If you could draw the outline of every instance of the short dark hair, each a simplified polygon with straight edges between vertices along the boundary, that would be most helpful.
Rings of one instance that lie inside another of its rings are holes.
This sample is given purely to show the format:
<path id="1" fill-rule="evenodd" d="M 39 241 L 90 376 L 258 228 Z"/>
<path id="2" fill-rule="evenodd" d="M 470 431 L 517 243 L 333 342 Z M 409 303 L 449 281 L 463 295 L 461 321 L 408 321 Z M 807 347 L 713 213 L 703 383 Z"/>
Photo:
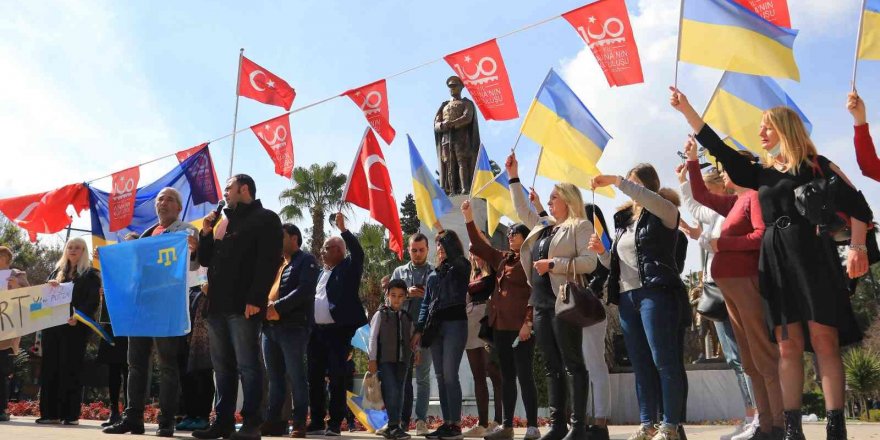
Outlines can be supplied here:
<path id="1" fill-rule="evenodd" d="M 415 243 L 420 241 L 424 241 L 427 247 L 429 245 L 429 241 L 426 235 L 420 232 L 416 232 L 416 233 L 410 236 L 409 238 L 409 242 L 410 244 Z"/>
<path id="2" fill-rule="evenodd" d="M 523 239 L 527 238 L 530 232 L 530 229 L 522 223 L 515 223 L 509 227 L 509 231 L 508 234 L 516 234 L 520 235 Z"/>
<path id="3" fill-rule="evenodd" d="M 299 228 L 295 225 L 291 223 L 284 223 L 281 228 L 289 235 L 297 237 L 297 245 L 301 247 L 303 241 L 301 232 Z"/>
<path id="4" fill-rule="evenodd" d="M 401 279 L 392 279 L 394 280 L 390 280 L 386 287 L 386 293 L 390 292 L 392 288 L 399 288 L 403 290 L 406 292 L 408 287 L 405 281 Z"/>
<path id="5" fill-rule="evenodd" d="M 249 175 L 243 174 L 237 174 L 232 177 L 238 185 L 247 185 L 249 190 L 249 194 L 252 198 L 256 198 L 256 186 L 254 180 Z"/>

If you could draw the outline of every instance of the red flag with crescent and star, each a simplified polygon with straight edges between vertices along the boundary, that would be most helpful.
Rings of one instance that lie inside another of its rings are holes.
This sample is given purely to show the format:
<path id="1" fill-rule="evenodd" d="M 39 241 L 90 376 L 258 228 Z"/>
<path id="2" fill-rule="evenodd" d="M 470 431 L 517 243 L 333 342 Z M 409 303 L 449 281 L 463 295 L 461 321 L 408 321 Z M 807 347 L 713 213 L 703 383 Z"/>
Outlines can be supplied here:
<path id="1" fill-rule="evenodd" d="M 621 86 L 642 83 L 644 80 L 638 51 L 624 0 L 601 0 L 562 14 L 562 15 L 575 29 L 594 54 L 610 86 Z"/>
<path id="2" fill-rule="evenodd" d="M 380 145 L 372 130 L 367 128 L 354 161 L 346 186 L 343 199 L 369 211 L 371 217 L 386 227 L 389 232 L 389 248 L 397 254 L 399 259 L 403 257 L 403 235 L 396 201 L 394 197 L 390 176 Z"/>
<path id="3" fill-rule="evenodd" d="M 85 185 L 80 183 L 65 186 L 48 192 L 15 197 L 0 200 L 0 212 L 17 225 L 27 231 L 31 241 L 36 241 L 37 233 L 48 234 L 59 232 L 71 223 L 71 218 L 67 213 L 68 206 L 72 205 L 77 216 L 84 210 L 89 208 L 89 192 Z"/>
<path id="4" fill-rule="evenodd" d="M 279 106 L 289 110 L 296 95 L 295 91 L 287 82 L 245 57 L 241 55 L 241 66 L 239 74 L 238 87 L 238 95 L 250 98 L 265 104 Z"/>
<path id="5" fill-rule="evenodd" d="M 461 79 L 464 85 L 470 93 L 476 105 L 486 120 L 507 120 L 519 118 L 518 112 L 508 74 L 498 45 L 495 39 L 477 45 L 443 57 Z"/>
<path id="6" fill-rule="evenodd" d="M 383 79 L 358 88 L 347 91 L 343 95 L 348 96 L 362 111 L 368 122 L 373 129 L 387 144 L 391 144 L 396 134 L 396 132 L 390 123 L 386 81 L 387 80 Z"/>
<path id="7" fill-rule="evenodd" d="M 138 166 L 135 166 L 112 174 L 112 188 L 108 199 L 109 227 L 110 232 L 114 232 L 127 227 L 131 223 L 135 207 L 135 203 L 138 183 L 140 175 Z"/>
<path id="8" fill-rule="evenodd" d="M 275 173 L 289 179 L 292 177 L 292 173 L 294 166 L 294 156 L 292 139 L 290 135 L 289 113 L 277 117 L 252 126 L 251 128 L 275 164 Z"/>

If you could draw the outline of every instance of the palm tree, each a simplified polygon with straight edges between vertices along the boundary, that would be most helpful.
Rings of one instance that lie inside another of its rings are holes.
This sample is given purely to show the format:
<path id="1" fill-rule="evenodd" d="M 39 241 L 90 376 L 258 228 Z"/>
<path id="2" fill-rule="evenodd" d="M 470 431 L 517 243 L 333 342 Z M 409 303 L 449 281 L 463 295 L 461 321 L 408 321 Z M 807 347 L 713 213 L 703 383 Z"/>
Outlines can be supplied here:
<path id="1" fill-rule="evenodd" d="M 856 348 L 847 352 L 843 357 L 843 361 L 846 383 L 853 397 L 858 400 L 863 415 L 867 413 L 867 399 L 880 390 L 880 357 L 869 349 Z"/>
<path id="2" fill-rule="evenodd" d="M 304 217 L 304 211 L 308 210 L 311 216 L 312 222 L 309 244 L 311 252 L 320 259 L 320 249 L 325 239 L 325 214 L 329 212 L 337 212 L 348 208 L 348 203 L 343 200 L 343 192 L 347 177 L 343 174 L 337 172 L 337 166 L 333 161 L 324 165 L 312 164 L 308 169 L 301 167 L 297 167 L 293 170 L 292 181 L 295 186 L 280 193 L 279 200 L 283 206 L 279 215 L 285 220 L 291 221 Z"/>
<path id="3" fill-rule="evenodd" d="M 362 301 L 370 317 L 381 304 L 382 298 L 381 281 L 384 276 L 390 275 L 398 262 L 396 255 L 388 249 L 388 241 L 385 237 L 385 229 L 382 225 L 370 223 L 364 223 L 357 235 L 365 254 L 365 262 L 360 294 Z"/>

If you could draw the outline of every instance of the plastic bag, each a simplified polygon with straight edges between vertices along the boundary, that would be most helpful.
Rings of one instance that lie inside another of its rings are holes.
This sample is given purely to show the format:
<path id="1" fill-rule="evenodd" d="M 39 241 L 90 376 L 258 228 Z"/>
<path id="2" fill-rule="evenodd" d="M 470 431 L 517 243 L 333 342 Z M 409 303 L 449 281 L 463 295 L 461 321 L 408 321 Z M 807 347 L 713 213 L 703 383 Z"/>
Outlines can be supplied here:
<path id="1" fill-rule="evenodd" d="M 363 405 L 363 409 L 370 409 L 379 410 L 384 409 L 384 404 L 381 391 L 380 383 L 377 375 L 367 372 L 364 377 L 362 389 Z"/>

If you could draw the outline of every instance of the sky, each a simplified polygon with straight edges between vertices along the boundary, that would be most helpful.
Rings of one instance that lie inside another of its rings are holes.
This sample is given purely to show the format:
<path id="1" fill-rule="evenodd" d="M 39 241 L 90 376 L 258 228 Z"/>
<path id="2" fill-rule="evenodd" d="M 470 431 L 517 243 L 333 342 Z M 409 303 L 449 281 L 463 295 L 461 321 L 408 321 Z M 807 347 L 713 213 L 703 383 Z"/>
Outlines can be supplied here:
<path id="1" fill-rule="evenodd" d="M 11 1 L 0 3 L 0 85 L 0 149 L 5 167 L 0 175 L 0 198 L 45 191 L 68 183 L 88 181 L 232 132 L 239 47 L 251 59 L 284 79 L 296 89 L 295 109 L 432 60 L 438 61 L 387 81 L 391 123 L 398 132 L 393 144 L 383 147 L 398 203 L 412 190 L 405 134 L 410 134 L 430 169 L 438 167 L 431 122 L 440 103 L 449 98 L 445 80 L 453 72 L 442 56 L 586 4 L 584 0 L 542 2 L 522 0 L 429 2 L 397 0 L 370 2 L 333 0 L 286 2 L 211 2 Z M 623 174 L 639 161 L 655 164 L 664 186 L 679 187 L 673 172 L 688 129 L 682 117 L 669 107 L 667 88 L 674 80 L 679 0 L 627 0 L 646 83 L 610 89 L 591 52 L 563 18 L 498 40 L 522 117 L 549 68 L 556 68 L 612 137 L 598 166 L 607 174 Z M 813 140 L 865 193 L 875 208 L 880 200 L 877 184 L 859 175 L 852 144 L 852 120 L 844 105 L 850 82 L 860 0 L 789 0 L 793 27 L 800 30 L 793 49 L 801 72 L 801 82 L 779 81 L 813 123 Z M 367 122 L 349 98 L 341 97 L 292 115 L 291 128 L 296 166 L 336 161 L 340 173 L 348 173 Z M 234 171 L 255 177 L 258 197 L 269 208 L 279 210 L 278 194 L 291 183 L 273 173 L 273 164 L 252 132 L 237 135 Z M 704 107 L 722 71 L 681 63 L 678 84 L 698 110 Z M 479 117 L 481 137 L 491 159 L 503 164 L 523 121 L 487 121 Z M 871 86 L 880 76 L 880 63 L 862 62 L 859 67 L 860 90 L 868 106 L 868 121 L 880 118 L 880 89 Z M 245 128 L 280 114 L 282 109 L 241 98 L 237 127 Z M 523 138 L 517 149 L 523 181 L 531 182 L 539 146 Z M 228 177 L 231 143 L 229 138 L 210 144 L 220 181 Z M 177 162 L 171 157 L 140 168 L 142 186 L 170 170 Z M 608 216 L 626 199 L 620 195 L 615 199 L 595 198 Z M 535 188 L 545 201 L 554 182 L 538 176 Z M 690 244 L 688 268 L 699 266 L 695 243 Z M 89 229 L 88 211 L 74 221 L 74 227 Z M 365 211 L 355 208 L 354 225 L 369 219 Z M 109 190 L 109 178 L 93 182 L 98 188 Z"/>

